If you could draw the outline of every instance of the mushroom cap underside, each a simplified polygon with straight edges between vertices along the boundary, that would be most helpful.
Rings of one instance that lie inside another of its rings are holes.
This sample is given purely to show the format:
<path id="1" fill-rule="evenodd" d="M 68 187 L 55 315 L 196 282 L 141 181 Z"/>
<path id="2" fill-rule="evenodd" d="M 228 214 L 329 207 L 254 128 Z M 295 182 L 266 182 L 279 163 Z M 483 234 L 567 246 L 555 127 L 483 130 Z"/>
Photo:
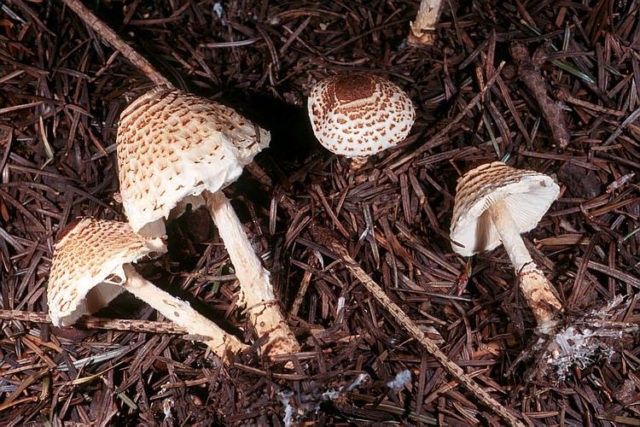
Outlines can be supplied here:
<path id="1" fill-rule="evenodd" d="M 245 165 L 251 162 L 256 155 L 270 144 L 270 133 L 254 124 L 231 108 L 203 98 L 172 89 L 153 89 L 134 101 L 121 115 L 117 137 L 117 152 L 121 193 L 124 209 L 135 232 L 148 224 L 167 218 L 174 207 L 185 197 L 198 195 L 204 191 L 216 192 L 238 179 Z"/>
<path id="2" fill-rule="evenodd" d="M 477 253 L 494 249 L 501 244 L 501 240 L 487 209 L 496 201 L 503 201 L 521 234 L 535 227 L 559 195 L 559 187 L 550 176 L 530 170 L 522 170 L 510 167 L 501 162 L 493 162 L 478 167 L 468 172 L 459 179 L 456 192 L 450 235 L 453 250 L 463 256 L 471 256 Z"/>
<path id="3" fill-rule="evenodd" d="M 321 81 L 312 88 L 308 100 L 308 113 L 315 136 L 322 145 L 333 153 L 350 157 L 369 156 L 396 145 L 406 138 L 415 120 L 415 108 L 407 94 L 398 86 L 384 78 L 373 74 L 358 73 L 336 75 Z"/>
<path id="4" fill-rule="evenodd" d="M 114 298 L 124 291 L 123 285 L 127 279 L 121 267 L 125 264 L 135 262 L 143 258 L 166 252 L 166 248 L 161 239 L 146 239 L 135 233 L 127 223 L 116 221 L 84 218 L 69 227 L 67 232 L 55 245 L 51 266 L 47 294 L 50 318 L 55 326 L 66 326 L 72 324 L 83 315 L 92 313 L 106 305 Z"/>

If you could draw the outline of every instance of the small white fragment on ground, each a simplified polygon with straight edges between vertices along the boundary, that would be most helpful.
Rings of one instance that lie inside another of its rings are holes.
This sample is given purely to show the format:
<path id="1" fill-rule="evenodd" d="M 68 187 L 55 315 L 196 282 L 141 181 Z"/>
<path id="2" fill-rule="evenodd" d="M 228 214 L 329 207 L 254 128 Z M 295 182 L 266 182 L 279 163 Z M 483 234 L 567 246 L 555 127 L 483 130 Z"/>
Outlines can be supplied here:
<path id="1" fill-rule="evenodd" d="M 291 397 L 293 396 L 293 392 L 286 392 L 282 391 L 277 393 L 281 403 L 285 406 L 283 422 L 286 427 L 292 426 L 296 422 L 295 418 L 296 410 L 291 404 Z"/>
<path id="2" fill-rule="evenodd" d="M 169 398 L 167 398 L 163 400 L 162 404 L 164 416 L 164 421 L 168 421 L 168 420 L 172 419 L 172 417 L 171 410 L 174 404 L 174 403 L 173 399 Z"/>
<path id="3" fill-rule="evenodd" d="M 336 388 L 331 388 L 320 394 L 313 393 L 309 394 L 305 393 L 294 395 L 293 391 L 278 390 L 277 393 L 278 398 L 284 407 L 284 413 L 283 422 L 286 427 L 300 425 L 301 420 L 305 418 L 308 413 L 313 412 L 318 413 L 321 409 L 322 402 L 329 401 L 333 401 L 339 399 L 344 393 L 352 390 L 371 379 L 368 373 L 364 372 L 359 374 L 349 386 L 340 386 Z M 411 377 L 410 371 L 404 371 L 397 375 L 395 381 L 399 381 L 398 377 L 404 375 L 408 377 L 400 380 L 402 388 Z"/>
<path id="4" fill-rule="evenodd" d="M 222 2 L 215 2 L 213 6 L 213 11 L 217 16 L 220 20 L 221 24 L 225 26 L 227 25 L 227 21 L 226 21 L 224 8 L 222 4 Z"/>
<path id="5" fill-rule="evenodd" d="M 339 398 L 342 390 L 342 388 L 338 389 L 330 389 L 324 392 L 323 392 L 321 396 L 323 400 L 335 400 Z"/>
<path id="6" fill-rule="evenodd" d="M 321 253 L 317 250 L 314 250 L 313 253 L 314 257 L 318 260 L 320 267 L 320 269 L 324 269 L 325 266 L 324 261 L 324 260 Z"/>
<path id="7" fill-rule="evenodd" d="M 338 317 L 343 309 L 345 305 L 345 298 L 342 296 L 338 298 L 336 312 L 336 317 Z"/>
<path id="8" fill-rule="evenodd" d="M 600 342 L 594 339 L 593 330 L 585 329 L 581 332 L 571 326 L 557 334 L 550 348 L 550 356 L 548 363 L 556 368 L 557 376 L 560 381 L 564 381 L 568 372 L 573 365 L 575 365 L 582 369 L 591 364 L 596 353 L 600 346 Z"/>
<path id="9" fill-rule="evenodd" d="M 351 391 L 356 388 L 360 386 L 363 382 L 368 381 L 370 380 L 370 376 L 366 373 L 360 373 L 353 382 L 352 384 L 347 387 L 346 391 Z"/>
<path id="10" fill-rule="evenodd" d="M 387 382 L 387 386 L 392 389 L 397 391 L 402 389 L 411 379 L 411 373 L 409 370 L 405 370 L 398 373 L 394 379 L 394 380 Z"/>
<path id="11" fill-rule="evenodd" d="M 615 352 L 606 345 L 601 339 L 606 338 L 618 338 L 622 336 L 622 332 L 603 329 L 591 329 L 586 327 L 581 329 L 569 326 L 557 334 L 548 349 L 549 355 L 547 362 L 555 368 L 558 381 L 563 382 L 566 378 L 568 373 L 573 366 L 584 369 L 592 364 L 600 357 L 610 358 Z"/>
<path id="12" fill-rule="evenodd" d="M 214 13 L 218 16 L 219 19 L 223 19 L 222 18 L 224 14 L 224 9 L 221 2 L 216 2 L 215 4 L 214 2 L 213 9 Z"/>

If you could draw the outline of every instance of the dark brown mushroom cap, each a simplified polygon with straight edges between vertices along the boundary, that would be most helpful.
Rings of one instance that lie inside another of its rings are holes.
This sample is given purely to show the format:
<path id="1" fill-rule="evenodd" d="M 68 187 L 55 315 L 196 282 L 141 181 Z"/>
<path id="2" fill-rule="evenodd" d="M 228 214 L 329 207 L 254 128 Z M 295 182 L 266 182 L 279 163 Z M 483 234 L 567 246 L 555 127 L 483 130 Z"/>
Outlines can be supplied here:
<path id="1" fill-rule="evenodd" d="M 66 326 L 72 324 L 84 314 L 89 314 L 106 305 L 124 290 L 121 285 L 126 281 L 122 266 L 139 260 L 144 257 L 165 252 L 166 248 L 160 239 L 146 239 L 135 233 L 128 223 L 90 218 L 83 218 L 69 228 L 55 245 L 51 266 L 47 294 L 50 318 L 55 326 Z"/>
<path id="2" fill-rule="evenodd" d="M 149 92 L 137 99 L 122 112 L 117 135 L 117 152 L 121 193 L 124 209 L 134 230 L 138 231 L 146 225 L 168 217 L 171 210 L 187 196 L 196 196 L 205 190 L 216 192 L 236 180 L 241 174 L 244 166 L 252 161 L 255 155 L 269 145 L 270 133 L 258 127 L 231 108 L 203 98 L 172 89 L 160 88 Z"/>
<path id="3" fill-rule="evenodd" d="M 369 156 L 396 145 L 406 138 L 415 120 L 415 109 L 407 94 L 398 86 L 382 77 L 372 74 L 361 74 L 355 73 L 332 76 L 316 84 L 312 89 L 308 99 L 308 112 L 315 136 L 324 147 L 336 154 L 352 157 Z"/>
<path id="4" fill-rule="evenodd" d="M 471 256 L 477 253 L 494 249 L 501 244 L 501 239 L 487 211 L 489 206 L 499 200 L 503 200 L 521 234 L 534 228 L 559 194 L 559 187 L 550 176 L 537 172 L 510 167 L 501 162 L 492 162 L 478 167 L 469 171 L 460 178 L 457 185 L 450 235 L 453 250 L 463 256 Z"/>

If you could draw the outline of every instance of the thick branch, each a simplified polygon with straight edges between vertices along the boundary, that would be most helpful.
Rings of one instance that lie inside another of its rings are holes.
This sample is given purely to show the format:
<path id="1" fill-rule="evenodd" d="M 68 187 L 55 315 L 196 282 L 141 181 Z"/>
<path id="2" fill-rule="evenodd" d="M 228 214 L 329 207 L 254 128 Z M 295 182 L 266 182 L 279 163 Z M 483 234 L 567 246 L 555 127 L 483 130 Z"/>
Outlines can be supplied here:
<path id="1" fill-rule="evenodd" d="M 75 322 L 74 325 L 89 329 L 115 330 L 120 331 L 148 333 L 154 333 L 183 335 L 189 333 L 186 329 L 169 322 L 128 319 L 116 319 L 102 318 L 90 316 L 84 316 Z M 46 324 L 52 324 L 51 319 L 47 313 L 41 312 L 32 312 L 16 310 L 0 310 L 0 320 L 27 322 Z"/>

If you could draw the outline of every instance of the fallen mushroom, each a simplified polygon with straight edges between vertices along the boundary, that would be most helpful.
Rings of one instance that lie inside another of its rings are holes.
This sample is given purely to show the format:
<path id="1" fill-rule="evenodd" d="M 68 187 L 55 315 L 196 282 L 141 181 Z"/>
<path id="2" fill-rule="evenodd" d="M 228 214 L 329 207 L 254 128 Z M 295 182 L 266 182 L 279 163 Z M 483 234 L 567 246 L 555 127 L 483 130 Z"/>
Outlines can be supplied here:
<path id="1" fill-rule="evenodd" d="M 384 78 L 373 74 L 357 73 L 355 74 L 342 74 L 330 77 L 317 83 L 311 90 L 308 100 L 308 112 L 314 134 L 321 144 L 333 153 L 352 159 L 352 169 L 360 169 L 366 162 L 368 157 L 394 146 L 403 141 L 407 136 L 415 120 L 415 110 L 413 104 L 405 92 L 398 86 Z"/>
<path id="2" fill-rule="evenodd" d="M 439 17 L 442 9 L 443 1 L 441 0 L 421 0 L 415 20 L 410 22 L 410 32 L 407 40 L 409 44 L 416 46 L 427 45 L 432 45 L 435 39 L 435 26 L 438 22 Z"/>
<path id="3" fill-rule="evenodd" d="M 551 177 L 537 172 L 512 168 L 501 162 L 492 162 L 473 169 L 460 178 L 457 186 L 450 234 L 453 250 L 463 256 L 471 256 L 477 253 L 491 250 L 503 244 L 517 274 L 521 292 L 531 309 L 537 321 L 539 330 L 544 333 L 552 329 L 558 315 L 562 310 L 562 305 L 552 286 L 533 261 L 520 235 L 534 228 L 559 194 L 559 187 Z"/>
<path id="4" fill-rule="evenodd" d="M 204 343 L 216 354 L 225 360 L 228 356 L 227 352 L 235 353 L 246 348 L 237 338 L 227 333 L 213 322 L 197 312 L 186 302 L 164 291 L 145 279 L 137 273 L 132 264 L 140 260 L 166 251 L 164 244 L 160 238 L 144 238 L 133 231 L 129 224 L 116 221 L 83 218 L 69 228 L 56 244 L 51 266 L 47 295 L 50 316 L 53 324 L 57 326 L 67 326 L 73 324 L 83 315 L 90 314 L 107 305 L 114 298 L 126 290 L 147 303 L 173 322 L 187 330 L 189 334 L 201 336 Z"/>
<path id="5" fill-rule="evenodd" d="M 269 335 L 262 348 L 271 356 L 296 352 L 299 346 L 281 311 L 270 282 L 269 272 L 263 267 L 229 201 L 221 190 L 240 176 L 245 165 L 252 161 L 255 155 L 269 145 L 270 134 L 252 123 L 229 107 L 173 89 L 158 88 L 151 91 L 137 99 L 122 112 L 117 135 L 117 151 L 122 202 L 128 218 L 134 230 L 144 235 L 157 237 L 165 234 L 165 220 L 171 216 L 180 215 L 186 202 L 198 206 L 205 202 L 228 252 L 241 288 L 240 301 L 246 303 L 250 320 L 260 337 Z"/>

